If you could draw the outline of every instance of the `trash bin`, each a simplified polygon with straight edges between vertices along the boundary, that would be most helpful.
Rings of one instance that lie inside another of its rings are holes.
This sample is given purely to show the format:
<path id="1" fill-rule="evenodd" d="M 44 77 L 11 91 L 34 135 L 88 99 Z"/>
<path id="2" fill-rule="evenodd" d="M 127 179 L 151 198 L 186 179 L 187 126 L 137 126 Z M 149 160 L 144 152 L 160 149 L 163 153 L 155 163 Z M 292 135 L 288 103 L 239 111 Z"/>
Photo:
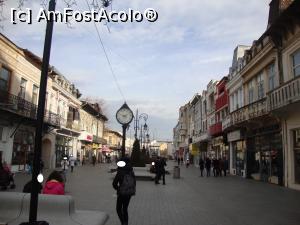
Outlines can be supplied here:
<path id="1" fill-rule="evenodd" d="M 173 177 L 174 178 L 179 179 L 180 177 L 180 170 L 179 166 L 174 166 Z"/>

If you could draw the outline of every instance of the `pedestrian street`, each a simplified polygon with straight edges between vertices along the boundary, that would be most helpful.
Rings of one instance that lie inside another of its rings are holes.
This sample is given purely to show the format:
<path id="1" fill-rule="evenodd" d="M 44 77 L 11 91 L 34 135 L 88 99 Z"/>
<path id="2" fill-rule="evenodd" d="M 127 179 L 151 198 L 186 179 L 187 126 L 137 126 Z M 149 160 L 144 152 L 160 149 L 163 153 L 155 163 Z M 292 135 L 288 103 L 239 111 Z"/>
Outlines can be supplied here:
<path id="1" fill-rule="evenodd" d="M 185 224 L 198 225 L 298 225 L 300 220 L 300 192 L 292 190 L 279 186 L 232 176 L 224 177 L 199 177 L 200 173 L 199 169 L 192 166 L 188 168 L 181 166 L 181 179 L 173 179 L 172 175 L 166 175 L 166 185 L 159 184 L 155 186 L 154 181 L 140 180 L 137 181 L 137 192 L 136 196 L 132 197 L 129 207 L 129 225 L 181 225 Z M 74 197 L 76 209 L 97 210 L 104 211 L 108 213 L 110 217 L 106 225 L 119 225 L 119 221 L 115 210 L 116 198 L 116 194 L 112 187 L 113 174 L 108 173 L 109 164 L 96 164 L 95 168 L 91 165 L 78 166 L 74 168 L 74 172 L 67 175 L 66 192 Z M 30 179 L 30 175 L 21 173 L 16 175 L 16 181 L 17 189 L 8 191 L 22 191 L 23 184 Z M 169 168 L 173 168 L 173 161 L 168 161 Z M 45 171 L 45 178 L 49 172 Z"/>

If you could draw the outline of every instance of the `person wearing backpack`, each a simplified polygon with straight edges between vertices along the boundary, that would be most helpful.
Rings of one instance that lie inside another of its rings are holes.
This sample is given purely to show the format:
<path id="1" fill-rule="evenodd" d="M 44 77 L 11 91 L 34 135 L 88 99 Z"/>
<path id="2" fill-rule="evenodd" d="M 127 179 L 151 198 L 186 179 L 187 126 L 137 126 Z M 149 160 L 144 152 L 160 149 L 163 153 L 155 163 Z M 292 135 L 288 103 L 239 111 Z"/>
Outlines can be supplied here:
<path id="1" fill-rule="evenodd" d="M 132 166 L 131 166 L 129 158 L 125 157 L 127 158 L 123 158 L 118 162 L 118 166 L 117 173 L 114 179 L 112 184 L 114 189 L 117 191 L 117 200 L 116 209 L 117 213 L 122 225 L 128 225 L 128 208 L 131 197 L 131 196 L 135 195 L 136 189 L 136 181 Z M 125 165 L 121 165 L 122 163 L 119 164 L 119 162 L 124 162 Z"/>

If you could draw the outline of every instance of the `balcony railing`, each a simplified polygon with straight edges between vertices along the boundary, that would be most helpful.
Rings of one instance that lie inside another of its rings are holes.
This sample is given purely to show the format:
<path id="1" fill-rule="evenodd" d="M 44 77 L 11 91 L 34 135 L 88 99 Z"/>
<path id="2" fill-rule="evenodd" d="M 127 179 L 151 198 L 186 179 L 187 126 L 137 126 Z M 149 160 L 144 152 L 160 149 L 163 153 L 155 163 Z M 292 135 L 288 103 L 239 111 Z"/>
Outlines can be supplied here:
<path id="1" fill-rule="evenodd" d="M 24 98 L 11 94 L 6 91 L 0 91 L 0 108 L 3 110 L 9 111 L 24 117 L 29 118 L 35 120 L 37 119 L 37 110 L 38 106 L 30 102 L 25 100 Z M 45 110 L 44 117 L 44 121 L 49 124 L 56 126 L 59 126 L 60 122 L 59 117 L 58 115 L 47 110 Z"/>
<path id="2" fill-rule="evenodd" d="M 269 110 L 275 110 L 287 105 L 295 102 L 300 101 L 300 76 L 299 76 L 283 85 L 270 92 L 267 94 Z"/>
<path id="3" fill-rule="evenodd" d="M 226 105 L 228 104 L 228 97 L 227 93 L 224 93 L 224 94 L 216 99 L 216 104 L 215 109 L 218 110 L 222 108 Z"/>
<path id="4" fill-rule="evenodd" d="M 232 124 L 237 124 L 251 119 L 254 118 L 262 116 L 268 113 L 267 108 L 267 103 L 266 98 L 264 98 L 262 99 L 247 105 L 231 113 L 231 118 Z"/>
<path id="5" fill-rule="evenodd" d="M 78 121 L 68 120 L 67 120 L 66 124 L 66 128 L 78 131 L 80 131 L 80 125 Z"/>
<path id="6" fill-rule="evenodd" d="M 213 135 L 211 136 L 219 134 L 222 132 L 222 122 L 218 122 L 214 124 L 215 125 L 210 126 L 209 131 L 210 135 Z"/>

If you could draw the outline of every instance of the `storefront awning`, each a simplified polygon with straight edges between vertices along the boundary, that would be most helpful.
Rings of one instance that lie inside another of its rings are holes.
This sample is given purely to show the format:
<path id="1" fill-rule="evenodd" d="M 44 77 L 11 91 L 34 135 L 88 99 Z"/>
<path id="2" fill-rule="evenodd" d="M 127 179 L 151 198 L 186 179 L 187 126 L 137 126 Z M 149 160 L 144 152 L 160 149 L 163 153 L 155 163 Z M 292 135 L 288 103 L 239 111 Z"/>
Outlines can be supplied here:
<path id="1" fill-rule="evenodd" d="M 101 152 L 106 153 L 110 153 L 112 150 L 106 145 L 104 145 L 100 150 Z"/>

